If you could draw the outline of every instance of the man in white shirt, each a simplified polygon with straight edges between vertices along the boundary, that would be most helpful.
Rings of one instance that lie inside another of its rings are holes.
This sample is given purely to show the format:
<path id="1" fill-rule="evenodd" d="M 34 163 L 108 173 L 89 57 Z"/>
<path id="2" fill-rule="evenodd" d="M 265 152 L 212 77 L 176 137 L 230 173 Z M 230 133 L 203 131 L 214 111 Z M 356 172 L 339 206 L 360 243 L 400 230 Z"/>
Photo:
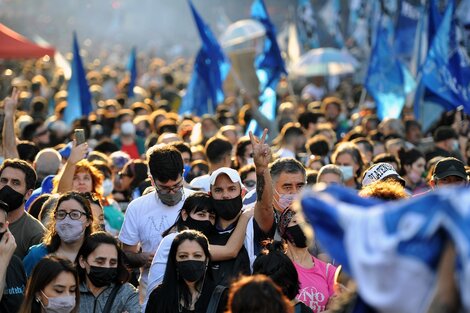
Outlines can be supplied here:
<path id="1" fill-rule="evenodd" d="M 123 248 L 132 267 L 141 267 L 141 272 L 139 288 L 141 303 L 145 298 L 147 283 L 148 270 L 158 246 L 162 238 L 162 233 L 174 223 L 183 204 L 187 196 L 193 192 L 191 190 L 183 188 L 183 160 L 181 154 L 176 148 L 165 145 L 166 146 L 157 146 L 149 151 L 147 155 L 150 177 L 155 190 L 132 201 L 129 205 L 126 212 L 123 226 L 119 235 L 119 239 L 123 244 Z"/>

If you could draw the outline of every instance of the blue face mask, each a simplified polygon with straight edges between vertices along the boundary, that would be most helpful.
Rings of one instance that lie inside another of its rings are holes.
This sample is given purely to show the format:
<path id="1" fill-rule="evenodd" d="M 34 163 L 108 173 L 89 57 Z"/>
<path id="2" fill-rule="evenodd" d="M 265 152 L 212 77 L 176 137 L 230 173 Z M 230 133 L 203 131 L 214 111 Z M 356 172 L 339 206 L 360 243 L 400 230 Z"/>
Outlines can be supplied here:
<path id="1" fill-rule="evenodd" d="M 343 180 L 346 181 L 347 181 L 353 178 L 354 177 L 354 173 L 353 168 L 352 166 L 340 166 L 341 171 L 343 175 Z"/>
<path id="2" fill-rule="evenodd" d="M 186 181 L 187 176 L 190 174 L 191 166 L 189 165 L 184 165 L 184 168 L 183 177 Z"/>

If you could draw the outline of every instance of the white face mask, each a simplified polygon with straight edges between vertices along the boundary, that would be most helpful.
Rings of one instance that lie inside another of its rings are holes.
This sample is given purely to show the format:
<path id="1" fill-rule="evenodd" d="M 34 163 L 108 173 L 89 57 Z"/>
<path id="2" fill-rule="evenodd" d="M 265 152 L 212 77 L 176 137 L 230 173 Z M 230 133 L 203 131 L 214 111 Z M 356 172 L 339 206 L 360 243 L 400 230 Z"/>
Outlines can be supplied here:
<path id="1" fill-rule="evenodd" d="M 280 209 L 284 210 L 290 206 L 294 200 L 297 195 L 298 194 L 282 194 L 278 193 L 274 188 L 274 192 L 278 195 L 278 200 L 274 199 L 277 203 Z"/>
<path id="2" fill-rule="evenodd" d="M 354 176 L 353 166 L 340 166 L 341 171 L 343 175 L 343 180 L 346 181 L 347 181 L 353 178 Z"/>
<path id="3" fill-rule="evenodd" d="M 103 188 L 103 196 L 107 197 L 108 196 L 112 193 L 113 189 L 114 188 L 113 183 L 111 179 L 105 179 L 102 186 Z"/>
<path id="4" fill-rule="evenodd" d="M 56 230 L 59 236 L 63 242 L 67 243 L 71 243 L 76 241 L 80 239 L 84 233 L 83 224 L 82 220 L 72 220 L 68 215 L 62 220 L 56 220 Z"/>
<path id="5" fill-rule="evenodd" d="M 124 135 L 135 135 L 136 130 L 134 124 L 130 121 L 121 124 L 121 134 Z"/>
<path id="6" fill-rule="evenodd" d="M 254 159 L 252 158 L 246 158 L 246 164 L 249 165 L 254 164 Z"/>
<path id="7" fill-rule="evenodd" d="M 42 302 L 38 299 L 36 299 L 37 301 L 41 303 L 41 305 L 46 313 L 70 313 L 75 307 L 76 301 L 75 296 L 71 296 L 51 297 L 47 297 L 41 290 L 41 292 L 45 298 L 47 298 L 48 302 L 47 306 L 44 306 Z"/>

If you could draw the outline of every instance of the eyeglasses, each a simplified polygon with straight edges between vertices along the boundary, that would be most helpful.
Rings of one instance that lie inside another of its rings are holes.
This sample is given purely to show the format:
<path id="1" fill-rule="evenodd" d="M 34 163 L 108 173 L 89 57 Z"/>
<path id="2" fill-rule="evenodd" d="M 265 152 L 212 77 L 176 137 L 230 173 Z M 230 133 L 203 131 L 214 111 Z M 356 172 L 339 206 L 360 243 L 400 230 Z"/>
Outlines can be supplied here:
<path id="1" fill-rule="evenodd" d="M 73 210 L 70 212 L 63 211 L 61 210 L 62 211 L 57 211 L 55 214 L 55 218 L 58 220 L 62 220 L 66 218 L 67 214 L 72 220 L 79 220 L 83 215 L 88 216 L 88 214 L 77 210 Z"/>
<path id="2" fill-rule="evenodd" d="M 175 185 L 171 187 L 165 186 L 161 186 L 155 183 L 155 186 L 156 190 L 163 194 L 168 194 L 171 192 L 178 192 L 183 186 L 183 179 L 181 179 L 180 182 L 176 183 Z"/>

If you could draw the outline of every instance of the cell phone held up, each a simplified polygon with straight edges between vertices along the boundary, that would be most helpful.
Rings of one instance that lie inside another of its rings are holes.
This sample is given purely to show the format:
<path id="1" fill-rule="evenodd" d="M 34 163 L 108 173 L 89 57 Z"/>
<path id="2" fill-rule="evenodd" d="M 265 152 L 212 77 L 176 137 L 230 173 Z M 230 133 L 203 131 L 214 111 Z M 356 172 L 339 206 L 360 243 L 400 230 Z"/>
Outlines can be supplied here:
<path id="1" fill-rule="evenodd" d="M 76 139 L 76 144 L 77 146 L 80 145 L 85 142 L 85 136 L 84 129 L 75 129 L 74 133 L 75 141 Z"/>

